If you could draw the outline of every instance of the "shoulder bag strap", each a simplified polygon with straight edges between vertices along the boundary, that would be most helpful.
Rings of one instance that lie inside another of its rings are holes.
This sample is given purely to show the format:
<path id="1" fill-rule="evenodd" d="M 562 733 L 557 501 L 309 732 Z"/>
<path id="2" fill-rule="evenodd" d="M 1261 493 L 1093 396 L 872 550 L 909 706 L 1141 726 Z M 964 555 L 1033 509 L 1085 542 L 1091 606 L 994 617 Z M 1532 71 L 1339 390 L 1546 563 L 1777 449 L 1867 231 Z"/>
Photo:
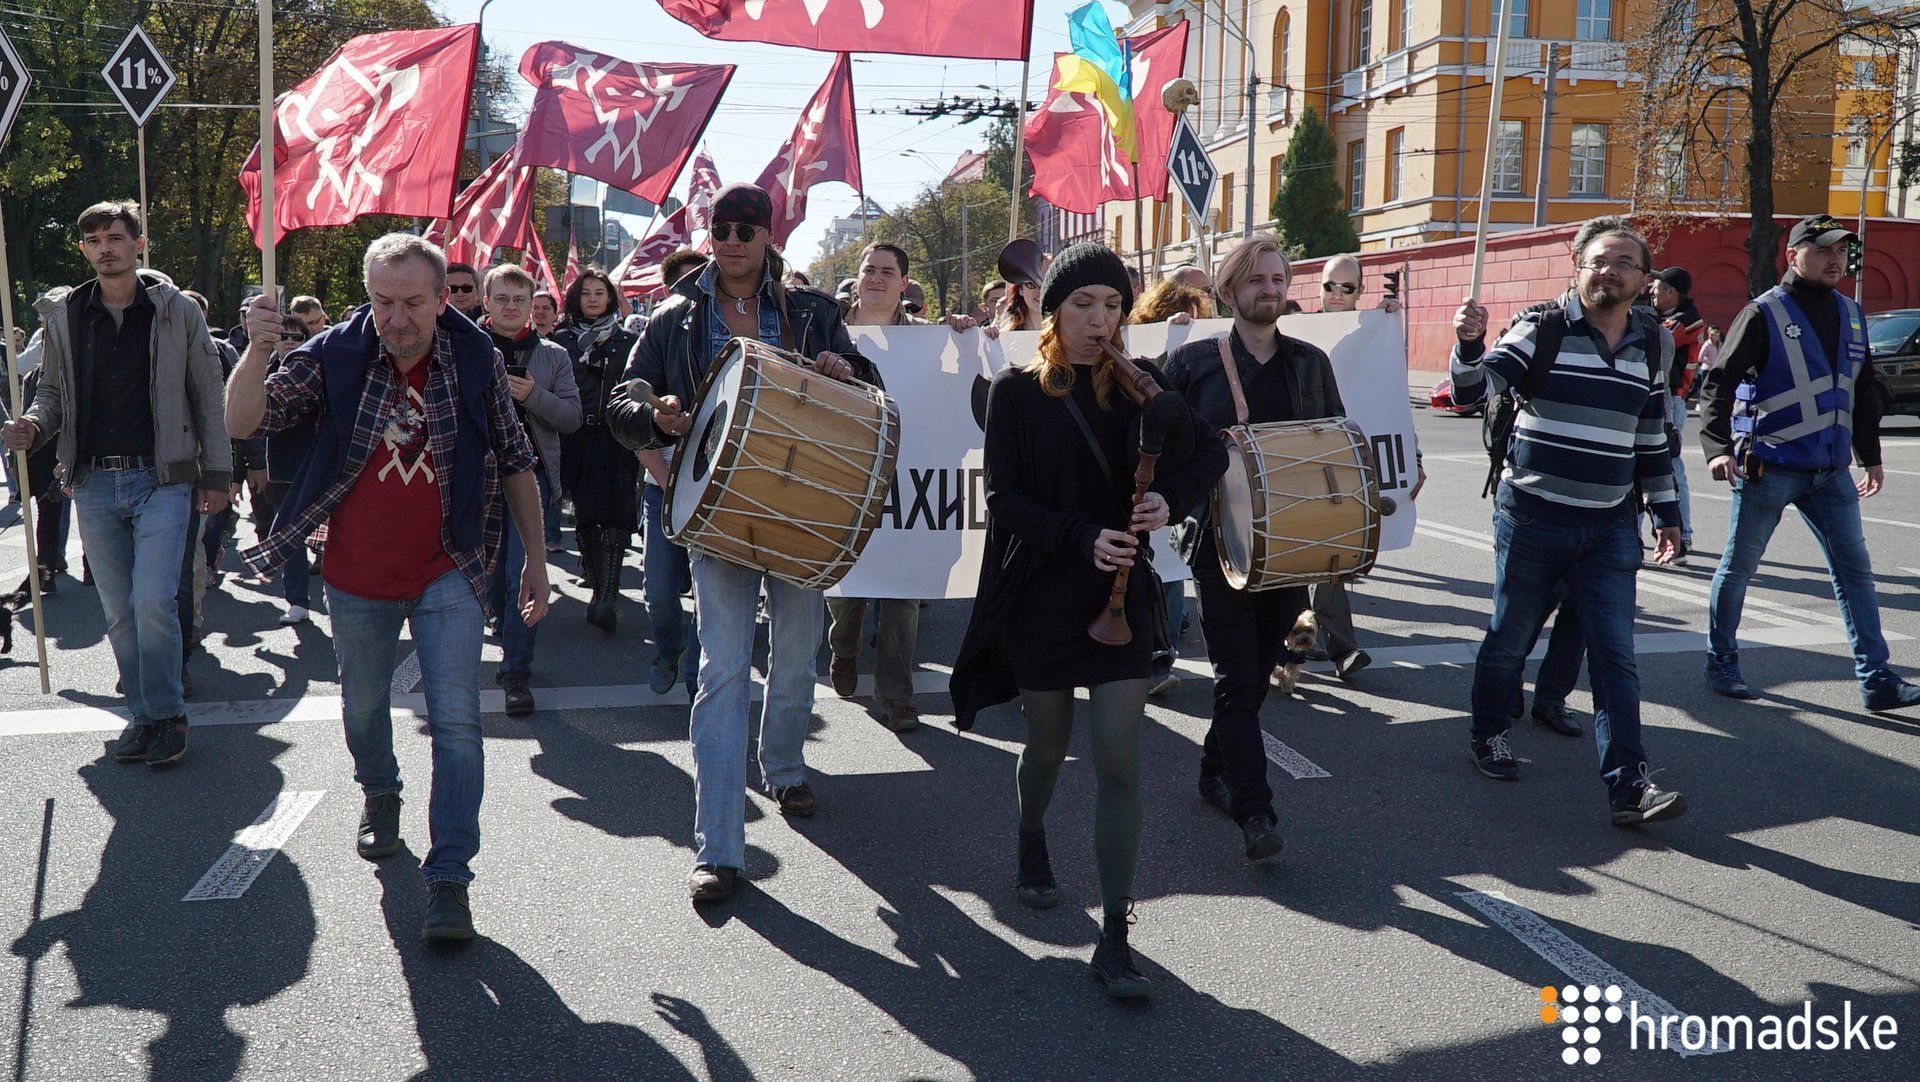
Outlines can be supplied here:
<path id="1" fill-rule="evenodd" d="M 1224 372 L 1235 406 L 1237 424 L 1243 426 L 1247 424 L 1249 413 L 1237 369 L 1237 363 L 1231 352 L 1230 343 L 1231 331 L 1216 339 Z"/>
<path id="2" fill-rule="evenodd" d="M 1118 485 L 1110 461 L 1098 441 L 1080 407 L 1070 393 L 1061 399 L 1077 424 L 1099 466 L 1109 482 L 1110 486 L 1118 490 Z"/>

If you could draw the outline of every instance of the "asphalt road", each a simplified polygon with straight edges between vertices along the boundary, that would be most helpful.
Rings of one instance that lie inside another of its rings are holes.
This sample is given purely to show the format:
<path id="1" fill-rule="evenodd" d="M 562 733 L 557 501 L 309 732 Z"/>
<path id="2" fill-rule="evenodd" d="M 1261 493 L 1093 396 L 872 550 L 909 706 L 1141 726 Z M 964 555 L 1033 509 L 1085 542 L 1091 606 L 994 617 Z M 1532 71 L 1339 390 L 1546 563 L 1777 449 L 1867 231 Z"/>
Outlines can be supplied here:
<path id="1" fill-rule="evenodd" d="M 1247 866 L 1234 828 L 1199 803 L 1192 785 L 1211 692 L 1198 672 L 1150 708 L 1136 946 L 1156 987 L 1147 1006 L 1110 1004 L 1084 971 L 1097 933 L 1089 765 L 1079 736 L 1049 823 L 1064 904 L 1040 914 L 1014 902 L 1013 765 L 1023 726 L 1010 708 L 957 735 L 943 689 L 966 606 L 938 602 L 921 625 L 922 731 L 899 738 L 823 688 L 809 752 L 821 814 L 789 823 L 762 794 L 749 794 L 749 885 L 723 906 L 697 913 L 684 901 L 693 814 L 684 698 L 651 696 L 637 571 L 630 569 L 617 637 L 589 628 L 571 575 L 540 643 L 533 717 L 487 716 L 487 794 L 473 899 L 483 938 L 449 950 L 419 944 L 428 750 L 414 720 L 400 722 L 408 855 L 369 865 L 351 850 L 360 802 L 342 740 L 326 621 L 284 630 L 269 592 L 235 573 L 209 601 L 206 652 L 195 659 L 192 750 L 165 774 L 105 760 L 115 677 L 93 592 L 70 580 L 47 607 L 56 696 L 39 696 L 26 633 L 0 671 L 0 943 L 0 1060 L 16 1079 L 1165 1078 L 1916 1078 L 1920 1065 L 1920 720 L 1863 714 L 1822 562 L 1803 525 L 1785 520 L 1749 604 L 1745 672 L 1764 697 L 1744 705 L 1710 695 L 1700 679 L 1706 589 L 1729 509 L 1692 450 L 1698 554 L 1687 569 L 1642 572 L 1638 634 L 1649 752 L 1693 808 L 1684 819 L 1634 831 L 1609 827 L 1592 743 L 1516 727 L 1526 777 L 1506 785 L 1476 775 L 1465 753 L 1471 657 L 1489 612 L 1491 561 L 1477 422 L 1420 415 L 1430 480 L 1415 546 L 1392 554 L 1354 596 L 1362 640 L 1377 662 L 1348 684 L 1317 673 L 1263 715 L 1279 763 L 1271 771 L 1289 847 L 1275 865 Z M 1724 1051 L 1702 1055 L 1629 1047 L 1629 1023 L 1596 1019 L 1598 1065 L 1562 1066 L 1564 1024 L 1542 1022 L 1542 986 L 1621 984 L 1643 1014 L 1711 1015 L 1886 1014 L 1898 1026 L 1892 1050 Z M 1896 665 L 1920 663 L 1920 424 L 1902 423 L 1888 436 L 1888 489 L 1865 509 Z M 181 900 L 221 860 L 258 876 L 232 900 Z M 26 564 L 17 525 L 0 532 L 0 573 Z"/>

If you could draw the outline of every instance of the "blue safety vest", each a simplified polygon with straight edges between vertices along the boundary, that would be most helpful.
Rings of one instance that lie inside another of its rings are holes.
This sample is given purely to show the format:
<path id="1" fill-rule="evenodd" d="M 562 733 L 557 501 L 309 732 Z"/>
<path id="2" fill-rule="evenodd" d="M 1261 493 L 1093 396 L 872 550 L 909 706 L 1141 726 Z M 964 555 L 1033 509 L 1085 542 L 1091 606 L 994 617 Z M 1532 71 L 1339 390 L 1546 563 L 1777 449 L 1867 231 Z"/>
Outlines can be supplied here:
<path id="1" fill-rule="evenodd" d="M 1768 464 L 1801 469 L 1849 468 L 1852 458 L 1851 412 L 1855 382 L 1867 359 L 1868 343 L 1861 307 L 1850 298 L 1835 292 L 1840 315 L 1838 362 L 1829 358 L 1810 320 L 1787 291 L 1777 285 L 1754 300 L 1767 324 L 1770 346 L 1767 364 L 1757 374 L 1752 392 L 1755 412 L 1753 435 L 1755 451 Z"/>

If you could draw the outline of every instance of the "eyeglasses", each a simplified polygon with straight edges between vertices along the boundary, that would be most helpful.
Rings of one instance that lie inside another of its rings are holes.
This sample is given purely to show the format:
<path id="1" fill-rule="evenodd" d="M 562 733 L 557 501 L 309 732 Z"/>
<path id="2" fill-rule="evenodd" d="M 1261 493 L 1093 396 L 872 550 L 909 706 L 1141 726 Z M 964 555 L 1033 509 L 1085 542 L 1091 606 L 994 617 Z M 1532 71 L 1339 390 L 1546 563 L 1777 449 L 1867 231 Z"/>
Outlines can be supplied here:
<path id="1" fill-rule="evenodd" d="M 713 224 L 712 233 L 716 241 L 725 242 L 733 240 L 736 236 L 741 243 L 750 243 L 761 229 L 751 224 L 724 222 Z"/>
<path id="2" fill-rule="evenodd" d="M 1644 269 L 1632 259 L 1627 257 L 1611 260 L 1601 257 L 1595 257 L 1578 264 L 1581 268 L 1598 273 L 1603 273 L 1609 270 L 1624 274 L 1638 272 Z"/>
<path id="3" fill-rule="evenodd" d="M 1322 291 L 1330 293 L 1337 290 L 1346 295 L 1356 294 L 1359 288 L 1357 284 L 1341 282 L 1323 282 L 1321 285 Z"/>
<path id="4" fill-rule="evenodd" d="M 472 293 L 476 292 L 476 286 L 470 284 L 466 285 L 448 283 L 448 290 L 453 293 Z"/>

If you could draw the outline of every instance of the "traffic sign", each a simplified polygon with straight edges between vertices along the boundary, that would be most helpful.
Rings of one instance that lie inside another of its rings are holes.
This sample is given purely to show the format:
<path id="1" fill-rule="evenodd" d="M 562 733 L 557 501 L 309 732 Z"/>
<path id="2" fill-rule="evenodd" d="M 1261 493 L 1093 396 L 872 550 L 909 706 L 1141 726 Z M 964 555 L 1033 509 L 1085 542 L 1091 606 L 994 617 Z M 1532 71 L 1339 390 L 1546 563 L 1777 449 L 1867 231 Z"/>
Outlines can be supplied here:
<path id="1" fill-rule="evenodd" d="M 0 28 L 0 146 L 4 146 L 31 82 L 31 76 L 4 32 L 4 28 Z"/>
<path id="2" fill-rule="evenodd" d="M 102 70 L 102 74 L 117 98 L 130 114 L 137 126 L 144 126 L 160 103 L 176 82 L 175 74 L 141 26 L 135 24 Z"/>
<path id="3" fill-rule="evenodd" d="M 1219 176 L 1204 146 L 1185 117 L 1180 116 L 1169 150 L 1168 168 L 1171 179 L 1195 217 L 1204 222 L 1211 207 Z"/>

